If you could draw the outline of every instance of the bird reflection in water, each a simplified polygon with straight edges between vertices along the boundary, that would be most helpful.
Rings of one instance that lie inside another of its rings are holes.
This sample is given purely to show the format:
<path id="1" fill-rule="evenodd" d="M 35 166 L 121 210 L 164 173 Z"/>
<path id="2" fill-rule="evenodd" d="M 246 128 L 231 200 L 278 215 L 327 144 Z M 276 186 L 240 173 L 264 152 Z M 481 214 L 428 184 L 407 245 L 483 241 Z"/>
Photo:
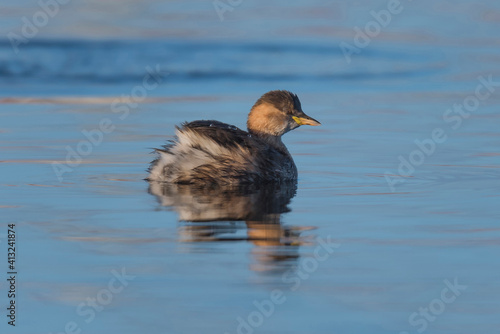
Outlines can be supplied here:
<path id="1" fill-rule="evenodd" d="M 179 228 L 179 237 L 182 242 L 194 242 L 251 241 L 254 246 L 251 252 L 254 259 L 251 269 L 256 271 L 269 273 L 285 271 L 296 266 L 296 262 L 299 256 L 298 247 L 308 242 L 308 238 L 301 236 L 301 232 L 312 228 L 286 226 L 282 224 L 281 218 L 282 214 L 290 211 L 288 205 L 296 193 L 297 186 L 295 181 L 286 183 L 262 185 L 258 187 L 252 186 L 200 188 L 192 185 L 188 185 L 154 182 L 150 182 L 149 192 L 157 197 L 160 204 L 174 209 L 183 223 Z M 246 229 L 246 234 L 239 233 L 242 229 Z"/>

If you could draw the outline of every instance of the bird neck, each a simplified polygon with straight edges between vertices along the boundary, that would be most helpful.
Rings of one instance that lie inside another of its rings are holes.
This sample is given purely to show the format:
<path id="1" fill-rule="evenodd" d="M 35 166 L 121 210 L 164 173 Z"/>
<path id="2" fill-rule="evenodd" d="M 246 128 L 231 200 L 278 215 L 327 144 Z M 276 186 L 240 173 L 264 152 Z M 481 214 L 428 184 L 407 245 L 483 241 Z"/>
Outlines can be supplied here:
<path id="1" fill-rule="evenodd" d="M 274 148 L 278 151 L 288 156 L 291 156 L 288 150 L 284 144 L 281 139 L 281 136 L 275 136 L 270 134 L 266 134 L 249 130 L 249 131 L 252 135 L 257 137 L 265 142 L 269 145 Z"/>

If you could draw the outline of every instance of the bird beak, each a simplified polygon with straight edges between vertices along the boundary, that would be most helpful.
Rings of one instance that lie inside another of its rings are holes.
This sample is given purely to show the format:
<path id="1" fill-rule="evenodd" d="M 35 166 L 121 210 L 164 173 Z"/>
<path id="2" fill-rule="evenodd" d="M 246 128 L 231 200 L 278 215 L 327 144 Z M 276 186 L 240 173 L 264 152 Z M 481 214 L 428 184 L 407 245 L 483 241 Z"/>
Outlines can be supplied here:
<path id="1" fill-rule="evenodd" d="M 296 123 L 300 125 L 305 125 L 318 126 L 322 124 L 318 121 L 304 114 L 304 115 L 299 117 L 295 116 L 292 116 Z"/>

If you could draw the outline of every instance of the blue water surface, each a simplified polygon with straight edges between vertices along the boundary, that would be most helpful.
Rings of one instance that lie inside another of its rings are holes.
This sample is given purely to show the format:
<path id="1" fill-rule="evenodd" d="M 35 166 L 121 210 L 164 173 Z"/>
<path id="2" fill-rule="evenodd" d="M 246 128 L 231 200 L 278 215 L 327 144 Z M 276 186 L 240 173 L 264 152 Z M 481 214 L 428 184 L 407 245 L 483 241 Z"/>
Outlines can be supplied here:
<path id="1" fill-rule="evenodd" d="M 219 17 L 212 1 L 72 1 L 60 6 L 35 35 L 13 49 L 12 35 L 23 36 L 23 16 L 29 21 L 42 10 L 37 1 L 2 2 L 0 26 L 0 210 L 3 224 L 0 231 L 2 273 L 7 273 L 7 223 L 17 224 L 17 328 L 7 325 L 7 284 L 2 278 L 0 298 L 2 333 L 210 333 L 498 333 L 499 254 L 500 120 L 500 4 L 493 1 L 402 1 L 388 24 L 361 46 L 357 28 L 363 32 L 392 1 L 236 1 Z M 323 123 L 321 127 L 302 127 L 283 137 L 300 172 L 297 188 L 248 193 L 202 194 L 187 190 L 154 189 L 144 180 L 153 149 L 173 138 L 175 125 L 194 119 L 215 119 L 245 128 L 247 112 L 260 95 L 271 89 L 288 89 L 298 94 L 305 112 Z M 145 90 L 144 81 L 152 72 L 156 74 L 154 85 Z M 347 56 L 344 51 L 347 44 L 358 50 Z"/>

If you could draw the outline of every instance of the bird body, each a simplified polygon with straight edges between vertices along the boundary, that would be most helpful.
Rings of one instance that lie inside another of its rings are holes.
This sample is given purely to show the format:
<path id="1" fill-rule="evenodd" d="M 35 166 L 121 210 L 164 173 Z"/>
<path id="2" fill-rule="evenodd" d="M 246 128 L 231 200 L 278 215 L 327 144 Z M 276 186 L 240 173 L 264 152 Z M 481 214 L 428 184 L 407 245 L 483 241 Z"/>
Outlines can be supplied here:
<path id="1" fill-rule="evenodd" d="M 168 144 L 157 150 L 158 158 L 151 163 L 148 180 L 184 184 L 197 184 L 201 186 L 218 184 L 223 185 L 236 185 L 297 180 L 297 169 L 291 155 L 281 140 L 283 134 L 303 124 L 317 125 L 321 124 L 303 113 L 297 96 L 287 91 L 272 91 L 262 96 L 253 107 L 247 121 L 248 131 L 244 131 L 234 126 L 212 120 L 204 120 L 185 123 L 176 131 L 176 139 Z"/>

